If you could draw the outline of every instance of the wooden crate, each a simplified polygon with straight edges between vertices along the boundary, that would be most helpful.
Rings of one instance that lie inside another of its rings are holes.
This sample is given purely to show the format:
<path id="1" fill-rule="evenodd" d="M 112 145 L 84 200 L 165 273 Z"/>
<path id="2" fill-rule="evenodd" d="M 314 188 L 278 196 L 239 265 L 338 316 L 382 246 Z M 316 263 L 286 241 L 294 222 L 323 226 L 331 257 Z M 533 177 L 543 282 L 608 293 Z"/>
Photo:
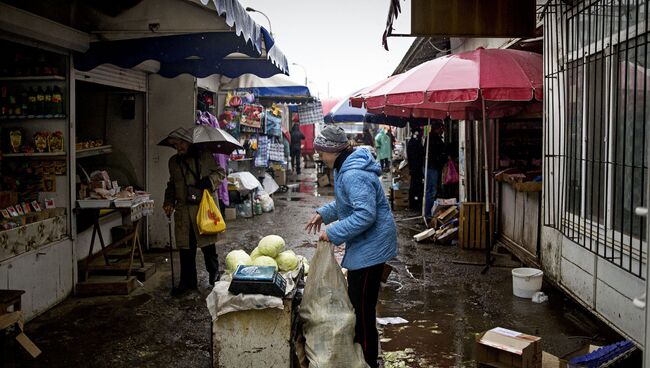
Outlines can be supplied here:
<path id="1" fill-rule="evenodd" d="M 458 241 L 461 248 L 466 249 L 485 249 L 488 243 L 488 232 L 493 240 L 494 228 L 494 205 L 490 205 L 489 231 L 486 231 L 485 215 L 485 204 L 474 202 L 461 203 L 461 207 L 459 221 L 459 236 Z"/>

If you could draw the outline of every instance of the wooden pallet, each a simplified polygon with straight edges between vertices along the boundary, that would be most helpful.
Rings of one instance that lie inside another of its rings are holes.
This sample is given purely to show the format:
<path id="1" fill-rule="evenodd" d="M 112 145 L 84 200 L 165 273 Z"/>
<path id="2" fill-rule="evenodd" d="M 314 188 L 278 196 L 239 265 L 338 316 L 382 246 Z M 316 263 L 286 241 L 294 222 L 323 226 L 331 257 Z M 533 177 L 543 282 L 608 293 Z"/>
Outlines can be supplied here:
<path id="1" fill-rule="evenodd" d="M 489 232 L 486 228 L 485 215 L 485 203 L 465 202 L 461 204 L 459 222 L 458 243 L 461 248 L 466 249 L 485 249 L 488 243 L 488 233 L 493 239 L 494 229 L 494 205 L 490 206 L 489 228 Z"/>

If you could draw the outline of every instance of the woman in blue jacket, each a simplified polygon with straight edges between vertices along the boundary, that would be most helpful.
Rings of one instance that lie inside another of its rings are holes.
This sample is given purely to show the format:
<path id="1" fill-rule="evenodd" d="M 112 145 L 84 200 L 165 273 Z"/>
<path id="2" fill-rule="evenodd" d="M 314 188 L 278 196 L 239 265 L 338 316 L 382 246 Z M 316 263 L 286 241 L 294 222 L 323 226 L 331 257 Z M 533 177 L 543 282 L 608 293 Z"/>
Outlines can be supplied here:
<path id="1" fill-rule="evenodd" d="M 346 249 L 342 264 L 348 271 L 348 293 L 355 310 L 356 317 L 355 340 L 362 346 L 366 362 L 372 367 L 377 367 L 378 343 L 378 333 L 376 327 L 376 308 L 381 278 L 385 263 L 397 255 L 397 243 L 396 226 L 379 178 L 382 174 L 381 166 L 376 162 L 370 152 L 364 148 L 353 150 L 348 141 L 344 129 L 329 124 L 315 140 L 314 147 L 325 164 L 334 171 L 334 187 L 336 200 L 318 209 L 316 214 L 306 226 L 308 232 L 319 233 L 322 224 L 333 224 L 320 234 L 320 239 L 339 245 L 345 243 Z"/>

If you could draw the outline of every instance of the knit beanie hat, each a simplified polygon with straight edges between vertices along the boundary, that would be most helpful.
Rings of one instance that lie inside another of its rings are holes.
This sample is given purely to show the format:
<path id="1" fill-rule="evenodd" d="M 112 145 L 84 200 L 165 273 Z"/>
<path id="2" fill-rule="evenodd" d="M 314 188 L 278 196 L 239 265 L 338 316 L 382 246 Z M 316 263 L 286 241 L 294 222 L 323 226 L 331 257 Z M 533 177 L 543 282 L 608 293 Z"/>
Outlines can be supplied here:
<path id="1" fill-rule="evenodd" d="M 345 131 L 340 127 L 333 125 L 327 125 L 320 133 L 315 139 L 314 144 L 315 150 L 323 152 L 335 153 L 340 152 L 344 150 L 349 146 L 349 142 L 346 135 Z"/>

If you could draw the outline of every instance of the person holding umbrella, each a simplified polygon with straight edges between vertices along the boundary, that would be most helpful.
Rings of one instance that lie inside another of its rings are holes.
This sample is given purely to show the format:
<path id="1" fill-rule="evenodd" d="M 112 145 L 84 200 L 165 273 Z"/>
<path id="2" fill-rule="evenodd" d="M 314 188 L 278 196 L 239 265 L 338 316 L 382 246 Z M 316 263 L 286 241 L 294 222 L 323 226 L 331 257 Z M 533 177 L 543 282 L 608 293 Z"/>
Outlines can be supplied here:
<path id="1" fill-rule="evenodd" d="M 395 222 L 379 178 L 382 173 L 381 167 L 366 148 L 353 149 L 347 139 L 345 131 L 341 128 L 333 125 L 327 125 L 314 141 L 314 147 L 326 165 L 334 171 L 334 188 L 336 200 L 316 210 L 317 214 L 312 218 L 305 228 L 307 232 L 319 232 L 322 225 L 333 224 L 320 234 L 320 240 L 331 242 L 336 245 L 347 244 L 342 266 L 348 269 L 348 294 L 355 310 L 356 320 L 354 341 L 361 345 L 366 361 L 370 367 L 378 367 L 378 333 L 376 327 L 376 308 L 381 280 L 385 263 L 397 255 L 397 232 Z"/>
<path id="2" fill-rule="evenodd" d="M 210 286 L 219 278 L 218 259 L 215 244 L 218 235 L 201 235 L 198 230 L 196 218 L 203 190 L 207 189 L 215 198 L 215 192 L 225 177 L 225 171 L 217 164 L 209 150 L 203 149 L 197 144 L 193 144 L 200 135 L 195 132 L 213 128 L 206 127 L 197 127 L 193 130 L 187 130 L 180 128 L 169 134 L 159 145 L 174 147 L 177 153 L 170 158 L 168 163 L 170 176 L 165 193 L 163 208 L 168 217 L 174 216 L 176 239 L 176 245 L 179 249 L 181 270 L 180 281 L 178 286 L 172 288 L 172 295 L 179 296 L 197 288 L 196 249 L 201 247 L 209 277 Z"/>

